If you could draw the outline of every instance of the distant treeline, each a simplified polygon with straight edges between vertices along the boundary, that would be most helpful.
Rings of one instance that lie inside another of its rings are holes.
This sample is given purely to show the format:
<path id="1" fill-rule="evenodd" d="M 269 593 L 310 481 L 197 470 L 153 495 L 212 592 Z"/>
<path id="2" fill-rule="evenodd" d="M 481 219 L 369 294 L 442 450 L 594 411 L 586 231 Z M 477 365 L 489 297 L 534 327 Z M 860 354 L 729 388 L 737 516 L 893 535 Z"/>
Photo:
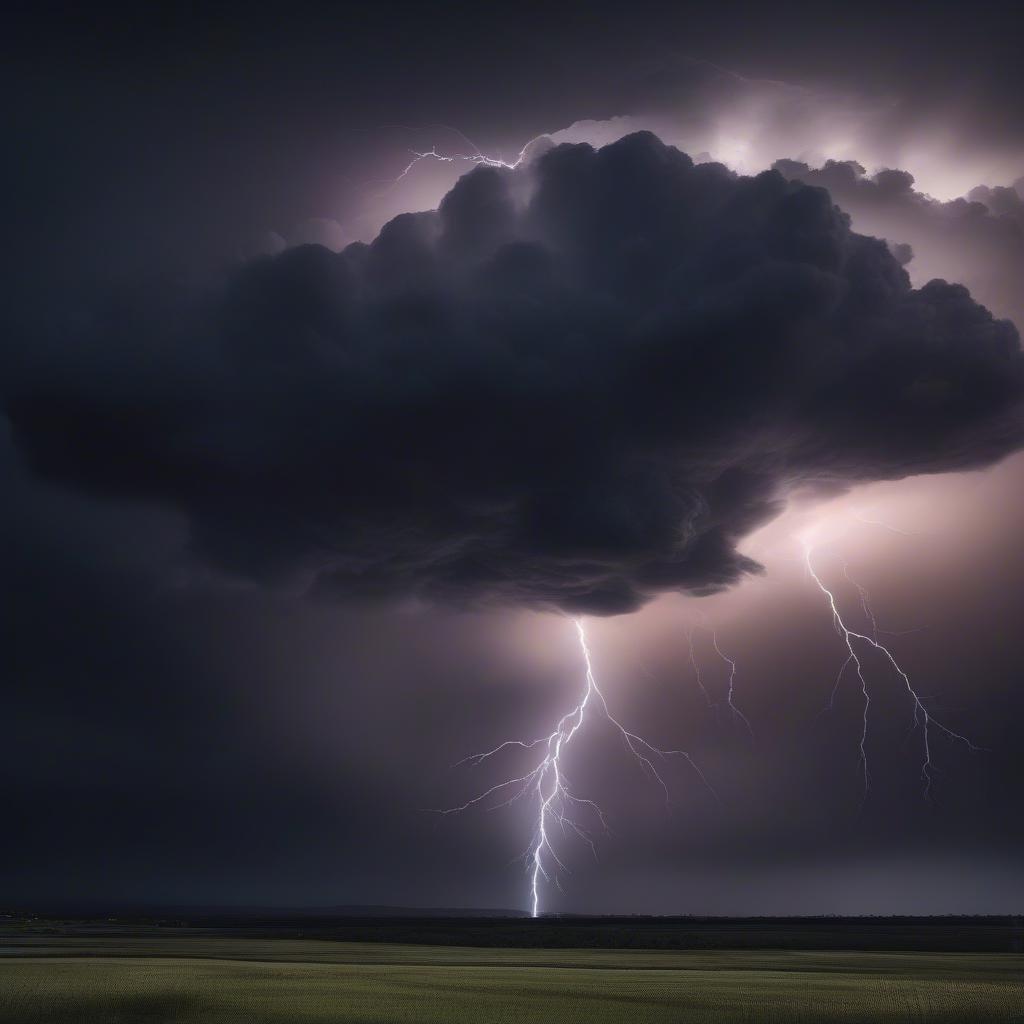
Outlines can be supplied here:
<path id="1" fill-rule="evenodd" d="M 703 950 L 801 949 L 808 950 L 1024 952 L 1024 916 L 716 918 L 698 917 L 612 917 L 554 916 L 535 919 L 510 917 L 445 916 L 436 912 L 419 916 L 343 915 L 320 911 L 208 910 L 193 912 L 137 912 L 87 916 L 13 913 L 0 920 L 0 932 L 29 930 L 47 934 L 97 934 L 120 935 L 190 933 L 306 938 L 340 941 L 520 948 L 686 949 Z"/>

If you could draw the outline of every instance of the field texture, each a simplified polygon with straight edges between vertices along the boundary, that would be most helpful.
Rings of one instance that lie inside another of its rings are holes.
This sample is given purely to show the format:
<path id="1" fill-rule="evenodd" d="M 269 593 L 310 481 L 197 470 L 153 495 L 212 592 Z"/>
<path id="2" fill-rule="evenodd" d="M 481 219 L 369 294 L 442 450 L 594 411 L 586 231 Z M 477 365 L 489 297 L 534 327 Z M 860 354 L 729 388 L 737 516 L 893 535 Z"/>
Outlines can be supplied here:
<path id="1" fill-rule="evenodd" d="M 490 950 L 303 941 L 189 937 L 185 939 L 96 939 L 8 941 L 0 949 L 0 1022 L 105 1022 L 181 1022 L 185 1024 L 330 1024 L 405 1022 L 488 1024 L 492 1022 L 582 1024 L 667 1022 L 850 1022 L 1024 1022 L 1024 958 L 1017 954 L 720 952 Z"/>

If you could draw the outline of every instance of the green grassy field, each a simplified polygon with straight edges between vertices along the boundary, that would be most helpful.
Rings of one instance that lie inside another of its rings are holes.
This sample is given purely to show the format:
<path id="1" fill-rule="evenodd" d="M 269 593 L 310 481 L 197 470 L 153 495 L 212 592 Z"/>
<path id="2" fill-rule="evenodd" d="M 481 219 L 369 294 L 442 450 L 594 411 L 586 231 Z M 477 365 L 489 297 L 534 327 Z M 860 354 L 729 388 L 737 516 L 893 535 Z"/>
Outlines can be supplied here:
<path id="1" fill-rule="evenodd" d="M 185 1024 L 332 1024 L 540 1022 L 625 1022 L 629 1024 L 701 1022 L 923 1022 L 1024 1021 L 1024 957 L 1015 954 L 727 952 L 481 949 L 196 936 L 140 939 L 96 938 L 8 940 L 0 947 L 0 1023 L 29 1022 L 181 1022 Z"/>

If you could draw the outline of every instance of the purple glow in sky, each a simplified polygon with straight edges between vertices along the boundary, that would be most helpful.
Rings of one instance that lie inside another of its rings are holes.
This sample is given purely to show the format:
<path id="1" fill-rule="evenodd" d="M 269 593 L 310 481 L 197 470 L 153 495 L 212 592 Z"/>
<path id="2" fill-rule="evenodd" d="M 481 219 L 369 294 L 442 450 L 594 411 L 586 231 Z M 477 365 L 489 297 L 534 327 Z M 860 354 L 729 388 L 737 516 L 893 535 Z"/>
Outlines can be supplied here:
<path id="1" fill-rule="evenodd" d="M 14 836 L 1 857 L 8 901 L 298 904 L 374 903 L 653 913 L 1002 912 L 1020 905 L 1024 582 L 1021 354 L 1011 323 L 1024 327 L 1024 128 L 1019 13 L 1004 5 L 770 9 L 750 3 L 675 10 L 645 5 L 436 12 L 409 5 L 278 20 L 246 7 L 217 17 L 105 11 L 12 16 L 5 82 L 20 159 L 11 162 L 7 331 L 0 346 L 0 461 L 8 731 L 3 812 Z M 506 755 L 525 797 L 487 815 L 472 798 L 503 778 Z M 470 750 L 499 751 L 474 769 L 450 767 Z M 467 813 L 436 818 L 421 808 L 466 806 Z M 508 866 L 529 842 L 526 876 Z M 539 735 L 528 751 L 502 744 Z"/>

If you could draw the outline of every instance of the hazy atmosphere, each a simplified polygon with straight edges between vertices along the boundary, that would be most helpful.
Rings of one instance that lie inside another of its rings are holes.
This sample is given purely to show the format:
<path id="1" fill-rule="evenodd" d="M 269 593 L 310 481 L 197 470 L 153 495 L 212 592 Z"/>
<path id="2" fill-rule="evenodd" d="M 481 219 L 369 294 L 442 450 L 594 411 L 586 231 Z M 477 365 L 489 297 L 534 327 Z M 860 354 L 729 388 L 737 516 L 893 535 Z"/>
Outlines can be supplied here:
<path id="1" fill-rule="evenodd" d="M 1011 6 L 723 4 L 635 5 L 407 5 L 269 13 L 231 4 L 196 17 L 177 9 L 60 11 L 16 4 L 3 63 L 9 217 L 0 392 L 4 719 L 0 904 L 13 906 L 384 905 L 638 914 L 966 914 L 1021 910 L 1023 744 L 1024 498 L 1024 71 Z"/>

